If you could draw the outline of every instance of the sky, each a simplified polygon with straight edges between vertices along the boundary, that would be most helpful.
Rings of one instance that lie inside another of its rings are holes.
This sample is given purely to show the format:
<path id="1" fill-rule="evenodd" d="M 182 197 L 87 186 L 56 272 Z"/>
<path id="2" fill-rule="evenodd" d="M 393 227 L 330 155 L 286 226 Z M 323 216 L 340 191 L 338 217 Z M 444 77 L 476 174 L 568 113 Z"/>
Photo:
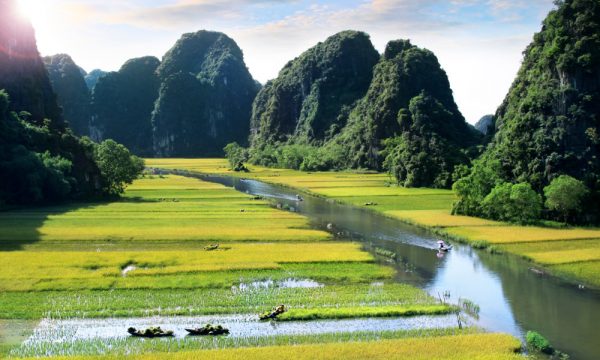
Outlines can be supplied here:
<path id="1" fill-rule="evenodd" d="M 243 51 L 246 63 L 254 78 L 263 83 L 275 77 L 286 63 L 317 43 L 340 31 L 350 29 L 368 32 L 376 48 L 382 53 L 388 40 L 409 39 L 416 45 L 434 51 L 448 76 L 457 103 L 466 120 L 473 124 L 484 115 L 494 113 L 506 95 L 520 65 L 523 52 L 541 26 L 542 20 L 553 7 L 553 0 L 333 0 L 327 1 L 305 0 L 30 0 L 20 0 L 23 13 L 31 19 L 35 28 L 40 52 L 44 55 L 67 53 L 86 71 L 97 69 L 116 71 L 129 58 L 153 55 L 160 59 L 182 34 L 205 29 L 224 32 L 235 40 Z"/>

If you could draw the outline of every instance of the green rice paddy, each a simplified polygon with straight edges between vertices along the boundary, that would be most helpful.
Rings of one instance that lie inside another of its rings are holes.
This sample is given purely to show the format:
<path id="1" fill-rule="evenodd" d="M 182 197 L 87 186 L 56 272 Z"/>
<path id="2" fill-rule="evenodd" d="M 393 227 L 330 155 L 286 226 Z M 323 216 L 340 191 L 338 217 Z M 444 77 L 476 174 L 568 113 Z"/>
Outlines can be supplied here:
<path id="1" fill-rule="evenodd" d="M 148 356 L 147 352 L 181 351 L 183 358 L 210 355 L 197 349 L 242 347 L 241 353 L 219 350 L 217 356 L 239 356 L 258 358 L 265 355 L 245 347 L 250 346 L 277 346 L 274 351 L 286 356 L 296 356 L 293 345 L 306 344 L 309 358 L 322 346 L 345 347 L 353 342 L 408 338 L 412 336 L 459 338 L 470 334 L 453 329 L 393 332 L 288 336 L 236 341 L 224 339 L 196 342 L 182 340 L 138 346 L 129 341 L 104 342 L 100 340 L 78 341 L 49 348 L 19 345 L 35 327 L 38 320 L 45 318 L 51 319 L 213 315 L 226 314 L 258 314 L 284 303 L 290 310 L 287 320 L 333 319 L 371 317 L 393 317 L 448 313 L 453 309 L 412 286 L 394 283 L 394 269 L 376 263 L 372 255 L 362 249 L 360 244 L 335 240 L 328 233 L 311 229 L 305 217 L 275 209 L 267 202 L 222 186 L 180 176 L 149 176 L 134 182 L 121 201 L 92 204 L 76 204 L 30 209 L 18 209 L 0 214 L 0 345 L 0 353 L 13 357 L 68 353 L 73 360 L 79 355 L 109 354 L 118 358 L 124 354 Z M 497 342 L 505 336 L 486 335 L 473 343 L 503 352 L 507 343 L 515 346 L 515 339 Z M 95 351 L 103 346 L 107 352 Z"/>
<path id="2" fill-rule="evenodd" d="M 600 255 L 597 244 L 586 240 L 600 238 L 600 228 L 572 228 L 560 229 L 538 226 L 516 226 L 511 224 L 464 216 L 451 216 L 450 211 L 453 203 L 456 199 L 451 191 L 434 189 L 411 189 L 394 186 L 391 178 L 387 174 L 352 172 L 304 172 L 292 170 L 267 168 L 256 166 L 249 166 L 250 172 L 241 174 L 230 171 L 226 159 L 148 159 L 147 166 L 168 169 L 177 169 L 208 174 L 220 174 L 253 178 L 267 182 L 295 188 L 315 195 L 327 197 L 343 203 L 370 209 L 415 225 L 432 230 L 439 234 L 468 243 L 475 244 L 479 247 L 492 245 L 508 253 L 519 255 L 537 263 L 551 273 L 573 282 L 600 288 Z M 553 250 L 541 251 L 530 251 L 520 245 L 533 243 L 543 246 L 552 247 L 557 245 Z M 561 247 L 566 240 L 571 244 L 566 250 Z"/>

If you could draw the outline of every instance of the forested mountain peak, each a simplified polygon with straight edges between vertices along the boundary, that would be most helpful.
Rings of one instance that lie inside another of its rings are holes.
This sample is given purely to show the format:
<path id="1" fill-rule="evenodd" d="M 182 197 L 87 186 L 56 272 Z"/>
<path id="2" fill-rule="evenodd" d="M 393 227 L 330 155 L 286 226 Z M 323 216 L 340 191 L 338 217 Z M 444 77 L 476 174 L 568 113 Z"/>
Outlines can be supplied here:
<path id="1" fill-rule="evenodd" d="M 499 183 L 529 183 L 537 193 L 542 193 L 543 188 L 562 175 L 568 175 L 583 181 L 591 191 L 588 195 L 597 200 L 585 202 L 593 205 L 594 209 L 585 209 L 586 217 L 598 216 L 598 190 L 600 186 L 600 61 L 600 3 L 596 0 L 566 0 L 557 2 L 557 8 L 549 13 L 543 24 L 542 30 L 534 36 L 533 42 L 525 50 L 523 63 L 509 92 L 496 114 L 496 133 L 490 146 L 470 175 L 461 181 L 458 187 L 462 198 L 457 207 L 458 212 L 481 215 L 483 198 Z M 471 189 L 479 189 L 476 193 Z"/>
<path id="2" fill-rule="evenodd" d="M 84 73 L 68 54 L 57 54 L 57 55 L 44 57 L 43 60 L 47 70 L 54 91 L 57 95 L 58 104 L 62 107 L 64 113 L 64 117 L 75 134 L 80 135 L 89 135 L 89 129 L 91 117 L 90 100 L 90 94 L 84 79 Z"/>
<path id="3" fill-rule="evenodd" d="M 343 113 L 348 111 L 353 104 L 364 95 L 371 81 L 373 68 L 379 59 L 379 55 L 373 46 L 368 35 L 362 32 L 348 30 L 336 34 L 319 43 L 288 63 L 280 72 L 277 78 L 267 83 L 258 95 L 253 108 L 251 135 L 253 146 L 258 147 L 277 142 L 321 142 L 337 134 L 345 124 Z"/>
<path id="4" fill-rule="evenodd" d="M 246 143 L 248 134 L 252 102 L 258 90 L 257 85 L 245 65 L 242 52 L 234 40 L 222 33 L 203 30 L 193 33 L 184 34 L 165 55 L 157 71 L 161 84 L 152 119 L 154 135 L 154 153 L 159 156 L 214 156 L 221 155 L 226 144 L 232 142 Z"/>
<path id="5" fill-rule="evenodd" d="M 92 124 L 92 136 L 95 140 L 112 139 L 123 144 L 136 154 L 147 156 L 152 156 L 152 139 L 151 116 L 158 93 L 160 83 L 156 71 L 161 62 L 155 57 L 148 56 L 128 60 L 117 72 L 107 73 L 99 78 L 94 88 L 92 106 L 94 117 Z"/>
<path id="6" fill-rule="evenodd" d="M 197 32 L 184 34 L 169 51 L 165 54 L 161 65 L 158 69 L 159 76 L 163 79 L 178 72 L 191 73 L 198 77 L 213 82 L 220 73 L 222 67 L 230 66 L 230 63 L 243 63 L 243 54 L 241 50 L 234 40 L 222 33 L 212 31 L 202 30 Z"/>
<path id="7" fill-rule="evenodd" d="M 454 100 L 448 79 L 437 58 L 431 51 L 414 46 L 409 40 L 396 40 L 388 43 L 383 56 L 375 67 L 372 81 L 366 94 L 349 115 L 348 125 L 335 141 L 346 149 L 348 155 L 345 159 L 346 167 L 380 169 L 387 155 L 386 167 L 406 186 L 431 186 L 448 187 L 451 180 L 451 174 L 453 166 L 466 161 L 466 156 L 462 155 L 459 150 L 477 144 L 479 139 L 472 128 L 466 123 Z M 427 163 L 421 154 L 437 155 Z M 424 166 L 439 164 L 436 168 L 425 171 Z M 384 139 L 400 138 L 384 145 Z"/>

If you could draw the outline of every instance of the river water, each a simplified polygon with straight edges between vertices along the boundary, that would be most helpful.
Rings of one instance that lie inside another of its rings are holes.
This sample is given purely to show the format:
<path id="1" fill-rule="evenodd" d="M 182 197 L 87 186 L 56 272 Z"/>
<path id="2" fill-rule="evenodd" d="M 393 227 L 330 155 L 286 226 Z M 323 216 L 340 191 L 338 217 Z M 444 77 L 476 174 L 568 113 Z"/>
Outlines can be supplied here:
<path id="1" fill-rule="evenodd" d="M 383 216 L 371 211 L 339 204 L 333 201 L 304 194 L 304 201 L 297 201 L 295 190 L 257 181 L 215 176 L 200 176 L 204 180 L 220 183 L 244 192 L 269 198 L 308 217 L 314 227 L 327 230 L 327 224 L 333 224 L 333 232 L 339 233 L 341 238 L 364 242 L 367 249 L 377 247 L 384 248 L 397 254 L 397 262 L 389 263 L 397 269 L 396 281 L 412 284 L 424 289 L 436 297 L 449 293 L 453 302 L 463 297 L 472 301 L 481 307 L 478 325 L 490 331 L 510 333 L 522 339 L 528 330 L 535 330 L 546 336 L 556 348 L 571 355 L 571 359 L 592 360 L 600 359 L 600 291 L 584 290 L 555 278 L 539 275 L 530 270 L 531 264 L 512 256 L 490 254 L 457 244 L 449 253 L 440 256 L 436 250 L 439 237 L 420 229 Z"/>

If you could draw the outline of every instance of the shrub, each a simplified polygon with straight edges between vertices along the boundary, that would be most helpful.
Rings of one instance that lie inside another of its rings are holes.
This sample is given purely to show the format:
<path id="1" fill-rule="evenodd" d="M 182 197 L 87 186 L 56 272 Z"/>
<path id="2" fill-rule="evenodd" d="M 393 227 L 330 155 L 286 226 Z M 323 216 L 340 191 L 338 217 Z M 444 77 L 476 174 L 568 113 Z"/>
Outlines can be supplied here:
<path id="1" fill-rule="evenodd" d="M 584 183 L 568 175 L 561 175 L 553 180 L 550 184 L 544 188 L 544 194 L 546 198 L 545 206 L 549 209 L 555 211 L 561 215 L 566 223 L 569 217 L 569 216 L 579 211 L 583 200 L 589 193 L 588 189 Z"/>
<path id="2" fill-rule="evenodd" d="M 526 341 L 528 346 L 533 349 L 541 352 L 547 354 L 553 354 L 554 350 L 547 339 L 537 332 L 533 331 L 528 331 L 526 335 Z"/>

